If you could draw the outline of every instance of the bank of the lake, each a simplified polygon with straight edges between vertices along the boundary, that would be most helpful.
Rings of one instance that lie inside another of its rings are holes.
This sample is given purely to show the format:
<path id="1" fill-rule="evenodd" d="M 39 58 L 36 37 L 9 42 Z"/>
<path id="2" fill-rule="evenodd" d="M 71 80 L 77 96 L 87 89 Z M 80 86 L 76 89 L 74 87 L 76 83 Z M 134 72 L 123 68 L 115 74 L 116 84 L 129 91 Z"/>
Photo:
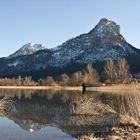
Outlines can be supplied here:
<path id="1" fill-rule="evenodd" d="M 113 85 L 105 85 L 97 87 L 87 87 L 86 89 L 87 91 L 91 91 L 106 92 L 112 92 L 110 93 L 119 92 L 124 92 L 129 91 L 140 90 L 140 84 L 115 84 Z"/>
<path id="2" fill-rule="evenodd" d="M 87 91 L 91 91 L 106 92 L 122 92 L 134 90 L 140 90 L 140 84 L 116 84 L 112 85 L 104 85 L 96 87 L 97 86 L 93 87 L 89 86 L 88 88 L 88 86 L 84 89 Z M 81 91 L 83 90 L 82 86 L 0 86 L 0 89 L 23 89 L 27 90 L 25 89 L 30 90 L 28 89 L 33 90 L 66 90 L 75 91 L 73 90 L 77 91 Z"/>
<path id="3" fill-rule="evenodd" d="M 70 87 L 66 86 L 68 87 L 58 86 L 0 86 L 0 89 L 20 89 L 27 90 L 25 89 L 30 90 L 71 90 L 82 91 L 82 87 Z"/>

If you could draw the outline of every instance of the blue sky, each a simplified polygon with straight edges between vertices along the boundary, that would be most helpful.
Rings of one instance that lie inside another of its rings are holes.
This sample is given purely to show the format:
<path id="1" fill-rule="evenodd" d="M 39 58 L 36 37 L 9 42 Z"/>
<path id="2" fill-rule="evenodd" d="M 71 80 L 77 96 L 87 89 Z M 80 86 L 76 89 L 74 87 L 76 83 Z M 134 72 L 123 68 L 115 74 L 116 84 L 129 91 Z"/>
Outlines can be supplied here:
<path id="1" fill-rule="evenodd" d="M 114 20 L 117 24 L 121 25 L 121 32 L 124 36 L 126 40 L 134 46 L 140 49 L 140 0 L 134 0 L 136 1 L 128 0 L 0 0 L 0 57 L 7 56 L 15 51 L 28 42 L 41 43 L 45 45 L 49 48 L 54 47 L 61 44 L 67 40 L 76 36 L 82 33 L 85 33 L 92 29 L 98 22 L 102 18 L 107 18 L 111 20 Z"/>

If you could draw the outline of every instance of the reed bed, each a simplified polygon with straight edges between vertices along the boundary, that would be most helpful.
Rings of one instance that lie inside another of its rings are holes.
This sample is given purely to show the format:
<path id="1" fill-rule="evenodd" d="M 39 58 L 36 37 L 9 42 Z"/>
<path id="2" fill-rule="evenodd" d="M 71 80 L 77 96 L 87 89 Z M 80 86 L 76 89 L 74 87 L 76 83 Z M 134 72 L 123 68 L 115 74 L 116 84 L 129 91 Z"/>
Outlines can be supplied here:
<path id="1" fill-rule="evenodd" d="M 93 98 L 87 99 L 89 98 L 82 98 L 82 97 L 80 98 L 78 97 L 74 99 L 71 104 L 71 108 L 70 113 L 73 115 L 87 115 L 91 116 L 94 115 L 109 114 L 115 114 L 116 112 L 108 105 L 104 104 L 99 101 L 95 101 Z"/>
<path id="2" fill-rule="evenodd" d="M 127 115 L 120 115 L 120 116 L 119 120 L 120 118 L 119 126 L 115 127 L 112 128 L 110 133 L 109 135 L 104 137 L 105 136 L 97 137 L 94 135 L 93 134 L 88 136 L 84 135 L 78 138 L 78 140 L 140 140 L 140 122 L 131 117 Z"/>
<path id="3" fill-rule="evenodd" d="M 121 93 L 134 92 L 135 89 L 136 92 L 140 91 L 140 84 L 134 83 L 130 83 L 132 84 L 116 84 L 108 85 L 97 87 L 91 87 L 87 88 L 87 91 L 95 91 L 102 92 L 106 92 L 111 93 L 109 92 L 114 93 Z"/>
<path id="4" fill-rule="evenodd" d="M 96 88 L 101 91 L 101 90 L 106 91 L 113 91 L 112 93 L 113 95 L 115 91 L 118 94 L 110 105 L 112 108 L 112 109 L 117 111 L 118 117 L 118 125 L 113 127 L 110 131 L 110 132 L 107 136 L 103 136 L 97 137 L 94 135 L 93 134 L 88 136 L 82 136 L 77 140 L 140 140 L 140 84 L 132 84 L 130 85 L 115 85 L 103 87 Z M 119 106 L 119 110 L 115 107 L 118 106 Z M 127 94 L 124 94 L 125 93 Z"/>
<path id="5" fill-rule="evenodd" d="M 11 111 L 15 104 L 15 103 L 12 99 L 8 97 L 5 97 L 1 99 L 0 102 L 0 113 L 7 112 Z"/>
<path id="6" fill-rule="evenodd" d="M 99 138 L 93 135 L 93 134 L 89 136 L 87 136 L 85 135 L 80 137 L 80 138 L 77 139 L 79 140 L 104 140 L 101 138 Z"/>

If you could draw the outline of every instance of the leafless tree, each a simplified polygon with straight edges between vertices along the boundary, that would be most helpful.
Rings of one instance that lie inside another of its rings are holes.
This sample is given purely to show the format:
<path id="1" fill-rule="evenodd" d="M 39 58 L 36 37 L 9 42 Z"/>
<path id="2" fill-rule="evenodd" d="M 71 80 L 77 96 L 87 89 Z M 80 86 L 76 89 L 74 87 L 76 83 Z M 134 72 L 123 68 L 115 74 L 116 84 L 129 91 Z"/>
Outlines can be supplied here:
<path id="1" fill-rule="evenodd" d="M 132 76 L 131 75 L 129 71 L 129 66 L 125 58 L 120 58 L 122 59 L 118 59 L 118 61 L 116 63 L 116 71 L 117 75 L 116 80 L 117 78 L 117 83 L 126 83 L 130 82 Z"/>
<path id="2" fill-rule="evenodd" d="M 61 75 L 59 79 L 59 84 L 63 86 L 68 85 L 69 85 L 70 79 L 70 77 L 66 74 L 65 73 Z"/>
<path id="3" fill-rule="evenodd" d="M 111 83 L 129 83 L 131 81 L 132 77 L 129 71 L 129 66 L 125 58 L 121 58 L 117 60 L 116 63 L 111 60 L 112 59 L 107 60 L 107 61 L 104 67 L 104 73 L 106 81 L 106 82 Z"/>
<path id="4" fill-rule="evenodd" d="M 114 83 L 116 78 L 116 68 L 114 62 L 113 63 L 112 59 L 111 59 L 107 60 L 107 61 L 104 67 L 104 74 L 106 81 L 106 82 L 110 83 Z"/>
<path id="5" fill-rule="evenodd" d="M 70 85 L 78 86 L 82 84 L 83 82 L 83 75 L 82 71 L 78 71 L 76 72 L 71 75 L 70 81 Z"/>
<path id="6" fill-rule="evenodd" d="M 57 85 L 55 81 L 52 76 L 47 76 L 47 77 L 44 84 L 47 86 L 53 86 Z"/>
<path id="7" fill-rule="evenodd" d="M 99 80 L 99 75 L 96 69 L 93 68 L 92 64 L 88 64 L 86 68 L 86 72 L 85 75 L 87 78 L 87 83 L 94 84 L 92 83 L 97 83 Z"/>

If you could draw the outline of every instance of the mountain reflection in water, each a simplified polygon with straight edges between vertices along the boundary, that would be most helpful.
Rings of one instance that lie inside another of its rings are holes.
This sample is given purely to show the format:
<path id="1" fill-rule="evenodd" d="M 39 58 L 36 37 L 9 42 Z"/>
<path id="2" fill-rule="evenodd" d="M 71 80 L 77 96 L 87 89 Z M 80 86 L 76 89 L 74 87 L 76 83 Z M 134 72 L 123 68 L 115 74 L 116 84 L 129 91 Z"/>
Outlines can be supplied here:
<path id="1" fill-rule="evenodd" d="M 138 93 L 112 94 L 101 93 L 93 92 L 88 92 L 84 94 L 80 92 L 74 91 L 47 91 L 43 91 L 21 90 L 0 90 L 0 97 L 6 96 L 10 97 L 16 102 L 14 110 L 10 113 L 5 116 L 7 118 L 12 121 L 19 126 L 23 130 L 30 132 L 35 132 L 40 131 L 47 128 L 51 126 L 57 128 L 61 130 L 66 134 L 76 137 L 84 134 L 88 134 L 93 133 L 99 135 L 104 135 L 108 133 L 112 127 L 117 125 L 118 114 L 127 114 L 135 118 L 140 119 L 140 108 L 139 110 L 140 102 L 140 96 Z M 99 101 L 103 104 L 108 105 L 117 112 L 117 115 L 102 114 L 102 115 L 98 114 L 90 116 L 86 115 L 70 115 L 70 105 L 73 100 L 78 97 L 83 98 L 94 98 L 95 102 L 99 102 Z"/>

